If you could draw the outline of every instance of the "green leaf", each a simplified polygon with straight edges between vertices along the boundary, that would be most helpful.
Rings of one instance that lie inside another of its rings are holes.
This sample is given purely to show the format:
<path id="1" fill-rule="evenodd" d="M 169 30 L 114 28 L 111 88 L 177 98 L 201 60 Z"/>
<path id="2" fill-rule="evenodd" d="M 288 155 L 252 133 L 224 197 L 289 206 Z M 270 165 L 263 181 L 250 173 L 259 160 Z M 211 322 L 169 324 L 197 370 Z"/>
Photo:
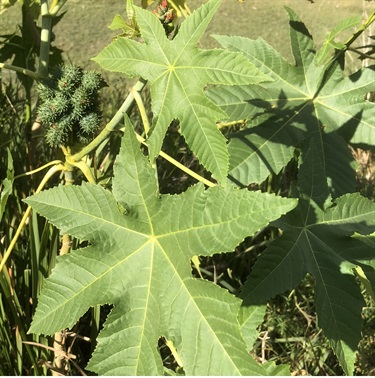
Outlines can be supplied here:
<path id="1" fill-rule="evenodd" d="M 214 36 L 222 46 L 236 52 L 241 52 L 264 73 L 271 77 L 274 81 L 250 86 L 243 86 L 232 88 L 212 88 L 208 93 L 209 97 L 227 112 L 231 120 L 248 119 L 248 128 L 232 136 L 228 147 L 230 155 L 230 165 L 229 174 L 233 181 L 244 186 L 254 182 L 260 183 L 271 173 L 277 173 L 292 159 L 294 148 L 305 139 L 312 137 L 322 142 L 317 147 L 320 152 L 326 176 L 330 178 L 332 192 L 335 197 L 343 194 L 346 190 L 339 190 L 343 177 L 351 178 L 347 185 L 355 188 L 355 178 L 353 170 L 353 160 L 346 151 L 345 161 L 331 158 L 337 154 L 343 155 L 343 142 L 335 143 L 333 138 L 324 137 L 333 133 L 341 135 L 347 143 L 360 144 L 371 146 L 375 145 L 375 132 L 373 120 L 375 104 L 365 100 L 366 93 L 372 90 L 375 84 L 374 67 L 364 68 L 345 78 L 340 66 L 337 62 L 329 75 L 325 66 L 318 65 L 312 37 L 305 26 L 291 10 L 287 8 L 290 18 L 291 46 L 295 61 L 294 66 L 289 63 L 274 49 L 261 39 L 253 40 L 241 37 L 225 36 Z"/>
<path id="2" fill-rule="evenodd" d="M 341 33 L 346 30 L 351 29 L 358 26 L 361 22 L 361 16 L 353 16 L 355 17 L 350 17 L 340 21 L 330 32 L 325 39 L 323 44 L 317 53 L 317 57 L 316 57 L 318 65 L 323 63 L 326 59 L 332 49 L 342 49 L 345 45 L 334 39 Z"/>
<path id="3" fill-rule="evenodd" d="M 266 306 L 262 303 L 257 304 L 253 306 L 248 306 L 241 308 L 239 315 L 239 320 L 241 327 L 240 326 L 241 333 L 249 349 L 252 349 L 254 344 L 258 337 L 259 333 L 257 329 L 259 325 L 263 322 L 266 311 Z"/>
<path id="4" fill-rule="evenodd" d="M 366 270 L 369 266 L 365 259 L 375 261 L 375 250 L 359 248 L 358 238 L 354 237 L 354 232 L 367 235 L 375 231 L 375 203 L 356 194 L 344 195 L 337 199 L 333 205 L 324 211 L 308 202 L 302 200 L 297 208 L 275 223 L 285 230 L 284 234 L 269 246 L 259 258 L 244 288 L 243 295 L 245 307 L 263 303 L 277 294 L 296 287 L 307 273 L 313 274 L 316 280 L 315 303 L 318 316 L 318 323 L 329 340 L 346 374 L 351 375 L 354 369 L 355 354 L 361 335 L 362 320 L 361 313 L 364 302 L 353 271 L 360 263 Z M 246 316 L 248 311 L 244 306 L 241 322 L 245 325 L 248 320 Z M 324 201 L 319 192 L 313 198 Z M 311 166 L 311 172 L 317 169 Z"/>
<path id="5" fill-rule="evenodd" d="M 162 361 L 157 348 L 159 338 L 163 337 L 173 342 L 187 375 L 257 375 L 266 373 L 248 354 L 246 344 L 241 336 L 237 317 L 241 301 L 213 283 L 192 277 L 191 259 L 196 255 L 209 255 L 232 250 L 245 238 L 296 206 L 296 200 L 283 198 L 268 194 L 238 189 L 230 186 L 206 189 L 200 184 L 192 187 L 180 195 L 158 195 L 155 173 L 140 149 L 133 131 L 127 125 L 116 163 L 112 194 L 98 186 L 84 183 L 80 186 L 57 187 L 28 198 L 26 202 L 66 233 L 90 242 L 90 246 L 59 258 L 58 263 L 43 288 L 30 332 L 51 334 L 61 329 L 72 326 L 90 307 L 98 304 L 111 303 L 114 307 L 98 338 L 98 345 L 87 368 L 100 374 L 117 375 L 154 375 L 163 373 Z"/>
<path id="6" fill-rule="evenodd" d="M 108 27 L 109 29 L 113 30 L 122 29 L 124 32 L 128 30 L 129 26 L 127 23 L 127 21 L 120 15 L 118 14 L 117 13 L 112 22 Z"/>
<path id="7" fill-rule="evenodd" d="M 321 209 L 325 209 L 327 204 L 331 205 L 331 199 L 329 189 L 326 178 L 323 162 L 320 156 L 320 154 L 317 148 L 317 141 L 311 137 L 308 149 L 306 154 L 302 154 L 303 161 L 298 173 L 300 189 L 302 193 L 306 194 L 309 199 L 317 204 Z"/>
<path id="8" fill-rule="evenodd" d="M 354 270 L 369 295 L 375 300 L 375 257 L 374 259 L 375 251 L 375 233 L 367 236 L 356 234 L 350 239 L 350 242 L 346 242 L 338 241 L 335 246 L 336 249 L 341 251 L 340 255 L 351 262 L 355 265 Z"/>
<path id="9" fill-rule="evenodd" d="M 301 154 L 302 166 L 298 173 L 300 190 L 312 201 L 314 201 L 320 208 L 324 209 L 331 204 L 331 197 L 335 198 L 347 193 L 355 192 L 356 188 L 355 166 L 353 163 L 353 157 L 345 142 L 341 136 L 334 132 L 322 135 L 322 140 L 318 140 L 313 136 L 302 144 L 301 149 Z M 350 169 L 340 170 L 344 166 L 350 167 Z M 332 150 L 332 145 L 335 145 L 335 150 Z M 334 179 L 335 186 L 331 185 Z M 322 157 L 326 157 L 324 163 Z M 329 162 L 325 167 L 325 162 Z M 319 151 L 319 147 L 323 149 Z"/>
<path id="10" fill-rule="evenodd" d="M 288 365 L 282 364 L 277 365 L 273 362 L 267 362 L 267 363 L 263 365 L 264 369 L 266 370 L 266 374 L 269 376 L 290 376 L 290 368 Z"/>
<path id="11" fill-rule="evenodd" d="M 8 160 L 7 175 L 7 176 L 3 181 L 1 185 L 0 202 L 0 221 L 1 221 L 5 210 L 7 201 L 10 194 L 11 196 L 13 188 L 14 173 L 13 160 L 9 149 L 7 149 Z"/>
<path id="12" fill-rule="evenodd" d="M 136 26 L 133 22 L 132 17 L 128 18 L 129 21 L 126 21 L 121 15 L 117 14 L 114 18 L 112 22 L 108 27 L 109 29 L 114 30 L 120 29 L 124 32 L 121 36 L 128 38 L 131 38 L 137 35 L 138 33 Z M 131 4 L 130 7 L 132 7 Z"/>
<path id="13" fill-rule="evenodd" d="M 134 7 L 137 21 L 144 43 L 120 38 L 104 49 L 94 60 L 106 70 L 124 73 L 132 77 L 140 76 L 150 82 L 153 119 L 151 131 L 148 142 L 151 161 L 158 155 L 168 126 L 175 119 L 179 120 L 182 133 L 191 149 L 206 168 L 210 171 L 217 180 L 224 182 L 228 171 L 228 152 L 225 138 L 218 129 L 215 122 L 227 118 L 227 114 L 205 96 L 203 88 L 208 84 L 238 85 L 256 83 L 269 79 L 267 75 L 263 74 L 241 54 L 223 50 L 200 50 L 196 45 L 220 5 L 221 0 L 211 0 L 198 9 L 182 23 L 177 35 L 172 41 L 166 37 L 164 29 L 156 16 L 148 11 Z"/>

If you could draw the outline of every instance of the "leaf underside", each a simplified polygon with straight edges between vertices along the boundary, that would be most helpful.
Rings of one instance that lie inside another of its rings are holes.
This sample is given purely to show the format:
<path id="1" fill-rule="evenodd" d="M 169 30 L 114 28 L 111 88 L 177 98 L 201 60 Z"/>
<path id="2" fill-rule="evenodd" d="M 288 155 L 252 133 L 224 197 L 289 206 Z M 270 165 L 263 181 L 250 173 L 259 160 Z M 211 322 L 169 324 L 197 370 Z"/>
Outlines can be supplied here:
<path id="1" fill-rule="evenodd" d="M 112 194 L 96 185 L 58 187 L 31 197 L 25 201 L 64 232 L 90 242 L 90 246 L 59 258 L 58 263 L 44 286 L 30 332 L 50 334 L 74 324 L 92 305 L 110 303 L 115 305 L 98 338 L 98 345 L 87 368 L 103 375 L 163 375 L 163 364 L 157 348 L 159 338 L 164 337 L 172 341 L 183 363 L 184 371 L 189 375 L 258 375 L 266 373 L 248 354 L 246 344 L 241 336 L 237 316 L 241 301 L 213 283 L 192 277 L 191 260 L 193 256 L 230 251 L 245 238 L 296 206 L 296 201 L 258 192 L 251 192 L 231 187 L 216 187 L 206 190 L 199 184 L 178 195 L 158 195 L 155 173 L 140 150 L 135 134 L 128 125 L 124 135 L 121 151 L 116 161 Z M 126 209 L 125 215 L 119 209 Z"/>

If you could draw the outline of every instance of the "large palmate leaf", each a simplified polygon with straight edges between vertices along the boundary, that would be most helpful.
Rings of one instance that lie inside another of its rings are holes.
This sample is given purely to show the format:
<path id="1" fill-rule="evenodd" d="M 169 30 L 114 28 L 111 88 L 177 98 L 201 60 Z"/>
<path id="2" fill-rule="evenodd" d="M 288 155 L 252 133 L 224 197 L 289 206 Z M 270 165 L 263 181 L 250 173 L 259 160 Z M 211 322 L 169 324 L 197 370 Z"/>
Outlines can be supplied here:
<path id="1" fill-rule="evenodd" d="M 323 163 L 317 154 L 314 139 L 312 139 L 299 171 L 299 185 L 302 198 L 297 208 L 275 223 L 285 231 L 278 240 L 274 241 L 258 259 L 243 290 L 244 307 L 241 311 L 240 322 L 245 339 L 252 338 L 253 306 L 262 304 L 277 294 L 296 287 L 307 273 L 313 274 L 316 280 L 315 303 L 318 316 L 318 323 L 328 338 L 345 372 L 349 375 L 353 373 L 356 348 L 361 336 L 362 319 L 361 314 L 364 303 L 359 286 L 355 279 L 355 273 L 359 266 L 372 279 L 375 256 L 375 249 L 365 245 L 354 233 L 368 235 L 375 231 L 375 203 L 356 194 L 345 194 L 331 203 L 329 190 L 326 180 Z M 310 153 L 314 158 L 309 157 Z"/>
<path id="2" fill-rule="evenodd" d="M 221 0 L 211 0 L 196 11 L 183 22 L 176 37 L 172 40 L 167 38 L 164 29 L 156 16 L 145 10 L 134 7 L 137 21 L 144 43 L 140 43 L 120 37 L 100 53 L 94 60 L 107 70 L 125 73 L 130 76 L 140 76 L 151 83 L 151 92 L 152 110 L 154 117 L 148 143 L 151 159 L 158 155 L 168 126 L 175 119 L 179 120 L 182 133 L 191 149 L 202 163 L 219 181 L 224 182 L 228 171 L 228 154 L 226 140 L 216 126 L 216 121 L 226 118 L 225 112 L 207 98 L 202 89 L 208 84 L 217 84 L 232 85 L 257 83 L 270 78 L 261 72 L 241 54 L 223 50 L 199 50 L 196 45 L 220 5 Z"/>
<path id="3" fill-rule="evenodd" d="M 373 89 L 375 84 L 374 67 L 365 68 L 350 76 L 344 78 L 342 69 L 337 61 L 333 66 L 318 65 L 312 37 L 304 25 L 292 10 L 287 9 L 290 17 L 291 46 L 295 61 L 294 65 L 289 64 L 282 56 L 262 39 L 253 40 L 234 36 L 215 36 L 222 46 L 237 52 L 241 52 L 264 73 L 271 77 L 275 81 L 258 85 L 235 87 L 219 87 L 211 89 L 208 93 L 209 97 L 233 119 L 248 119 L 248 128 L 233 135 L 229 145 L 230 159 L 230 178 L 243 186 L 253 182 L 261 183 L 270 173 L 277 173 L 286 165 L 293 155 L 294 148 L 304 139 L 312 136 L 322 142 L 317 147 L 322 157 L 327 176 L 330 180 L 335 195 L 341 195 L 355 189 L 355 179 L 352 156 L 344 143 L 375 145 L 375 127 L 374 122 L 375 104 L 365 101 L 365 94 Z M 346 178 L 344 188 L 340 176 Z"/>
<path id="4" fill-rule="evenodd" d="M 45 284 L 31 328 L 30 332 L 50 334 L 63 328 L 72 326 L 89 307 L 98 304 L 112 303 L 114 307 L 98 339 L 98 346 L 87 368 L 100 374 L 119 375 L 154 375 L 163 373 L 162 361 L 157 348 L 159 338 L 164 337 L 172 341 L 183 363 L 185 372 L 190 375 L 256 375 L 266 373 L 249 355 L 240 333 L 237 317 L 241 301 L 213 283 L 191 277 L 191 258 L 195 255 L 211 255 L 218 252 L 230 251 L 247 236 L 296 206 L 296 201 L 258 192 L 251 192 L 230 187 L 216 187 L 205 190 L 201 184 L 192 187 L 180 195 L 158 195 L 155 172 L 141 151 L 133 131 L 127 126 L 119 155 L 116 161 L 113 194 L 96 185 L 58 187 L 30 197 L 26 202 L 66 233 L 90 242 L 90 246 L 62 257 Z"/>

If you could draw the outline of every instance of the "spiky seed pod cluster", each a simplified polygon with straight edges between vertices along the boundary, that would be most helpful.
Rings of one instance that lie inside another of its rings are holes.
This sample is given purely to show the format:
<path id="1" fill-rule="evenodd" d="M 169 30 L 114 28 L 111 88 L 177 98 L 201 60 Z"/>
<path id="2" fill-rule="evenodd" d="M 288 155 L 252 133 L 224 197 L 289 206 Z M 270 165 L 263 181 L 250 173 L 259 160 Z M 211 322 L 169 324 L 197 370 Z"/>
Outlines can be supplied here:
<path id="1" fill-rule="evenodd" d="M 55 68 L 49 78 L 38 84 L 38 92 L 42 103 L 39 108 L 38 111 L 41 122 L 47 127 L 46 140 L 48 144 L 55 147 L 61 145 L 70 146 L 77 142 L 87 143 L 98 129 L 101 121 L 100 101 L 98 91 L 104 86 L 104 82 L 98 73 L 91 71 L 85 71 L 81 68 L 76 66 L 60 66 Z"/>

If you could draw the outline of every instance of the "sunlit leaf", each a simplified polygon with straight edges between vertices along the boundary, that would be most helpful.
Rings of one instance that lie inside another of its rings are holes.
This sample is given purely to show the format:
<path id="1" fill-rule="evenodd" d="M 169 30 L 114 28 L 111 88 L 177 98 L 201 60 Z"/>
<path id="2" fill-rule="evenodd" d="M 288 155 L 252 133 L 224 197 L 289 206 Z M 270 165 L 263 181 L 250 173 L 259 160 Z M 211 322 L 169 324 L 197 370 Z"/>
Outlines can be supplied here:
<path id="1" fill-rule="evenodd" d="M 192 277 L 191 259 L 196 255 L 209 255 L 232 250 L 245 238 L 296 206 L 296 200 L 283 198 L 268 194 L 238 189 L 230 186 L 206 189 L 200 184 L 192 187 L 180 195 L 158 195 L 155 172 L 141 151 L 133 131 L 128 127 L 124 135 L 121 151 L 116 161 L 112 193 L 92 184 L 61 186 L 30 197 L 26 202 L 66 233 L 90 242 L 90 246 L 62 257 L 44 286 L 30 332 L 52 334 L 60 329 L 73 326 L 89 307 L 99 304 L 112 303 L 114 307 L 98 338 L 98 345 L 87 368 L 103 375 L 154 375 L 163 373 L 162 361 L 157 348 L 159 338 L 164 337 L 172 342 L 183 364 L 184 371 L 189 375 L 257 375 L 266 373 L 248 354 L 246 344 L 241 336 L 237 317 L 241 301 L 213 283 Z"/>
<path id="2" fill-rule="evenodd" d="M 200 50 L 196 45 L 219 7 L 221 0 L 211 0 L 198 9 L 182 23 L 177 36 L 172 40 L 168 39 L 162 26 L 157 17 L 149 11 L 134 7 L 137 21 L 144 43 L 120 38 L 104 49 L 94 60 L 106 70 L 124 73 L 131 77 L 140 76 L 150 82 L 153 119 L 152 127 L 148 142 L 151 160 L 159 154 L 167 128 L 174 119 L 179 119 L 182 134 L 191 149 L 206 168 L 221 182 L 225 182 L 228 170 L 228 154 L 226 140 L 216 126 L 216 122 L 227 117 L 226 113 L 206 97 L 202 89 L 208 84 L 238 85 L 256 83 L 270 78 L 261 72 L 241 54 L 224 50 Z"/>

